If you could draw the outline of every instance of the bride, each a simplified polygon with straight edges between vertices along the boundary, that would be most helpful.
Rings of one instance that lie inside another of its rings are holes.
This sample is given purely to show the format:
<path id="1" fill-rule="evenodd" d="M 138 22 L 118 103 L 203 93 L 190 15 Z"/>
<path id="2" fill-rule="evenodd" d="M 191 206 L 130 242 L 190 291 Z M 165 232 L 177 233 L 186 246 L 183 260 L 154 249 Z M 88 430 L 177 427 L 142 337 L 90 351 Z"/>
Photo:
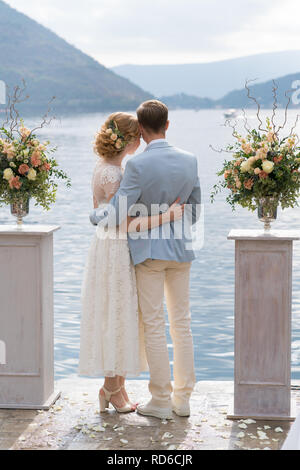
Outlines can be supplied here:
<path id="1" fill-rule="evenodd" d="M 130 402 L 125 387 L 125 377 L 137 377 L 142 372 L 147 370 L 147 365 L 144 344 L 142 321 L 139 313 L 136 284 L 135 270 L 131 261 L 127 238 L 123 233 L 132 232 L 143 232 L 183 217 L 184 206 L 177 205 L 177 200 L 165 214 L 134 218 L 134 224 L 130 224 L 133 219 L 129 217 L 117 230 L 123 235 L 118 238 L 118 233 L 110 237 L 110 230 L 98 228 L 90 247 L 83 281 L 82 294 L 81 341 L 80 351 L 79 374 L 83 376 L 96 377 L 105 376 L 104 386 L 99 390 L 100 411 L 105 412 L 110 402 L 118 412 L 123 413 L 135 411 L 137 405 Z M 99 158 L 94 171 L 92 186 L 95 209 L 110 201 L 119 188 L 122 178 L 122 162 L 125 156 L 134 154 L 140 145 L 141 136 L 137 119 L 133 115 L 125 113 L 113 113 L 107 120 L 96 137 L 95 151 Z"/>

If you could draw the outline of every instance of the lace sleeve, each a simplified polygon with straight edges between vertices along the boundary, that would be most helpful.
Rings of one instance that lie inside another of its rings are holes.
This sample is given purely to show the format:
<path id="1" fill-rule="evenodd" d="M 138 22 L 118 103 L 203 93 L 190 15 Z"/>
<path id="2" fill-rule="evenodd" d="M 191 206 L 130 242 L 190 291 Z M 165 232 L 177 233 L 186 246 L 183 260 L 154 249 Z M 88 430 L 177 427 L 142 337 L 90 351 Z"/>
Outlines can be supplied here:
<path id="1" fill-rule="evenodd" d="M 105 195 L 106 199 L 108 199 L 116 193 L 120 186 L 120 183 L 122 178 L 122 174 L 120 168 L 115 166 L 110 165 L 103 168 L 103 169 L 100 176 L 100 184 Z"/>

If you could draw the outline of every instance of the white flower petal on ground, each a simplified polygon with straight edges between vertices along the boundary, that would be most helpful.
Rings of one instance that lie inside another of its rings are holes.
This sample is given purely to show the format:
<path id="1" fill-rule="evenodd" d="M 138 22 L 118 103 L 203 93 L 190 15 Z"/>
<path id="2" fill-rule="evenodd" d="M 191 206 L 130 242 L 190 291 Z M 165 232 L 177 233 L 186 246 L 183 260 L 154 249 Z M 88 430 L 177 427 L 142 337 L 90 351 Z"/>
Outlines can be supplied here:
<path id="1" fill-rule="evenodd" d="M 259 437 L 260 440 L 267 440 L 268 438 L 267 434 L 263 431 L 258 430 L 257 433 Z"/>
<path id="2" fill-rule="evenodd" d="M 242 447 L 244 445 L 242 443 L 237 441 L 237 442 L 234 443 L 234 445 L 238 447 Z"/>
<path id="3" fill-rule="evenodd" d="M 92 430 L 96 432 L 105 432 L 105 428 L 101 426 L 95 426 L 97 427 L 93 427 Z"/>
<path id="4" fill-rule="evenodd" d="M 124 439 L 120 439 L 120 442 L 125 445 L 128 444 L 128 441 Z"/>
<path id="5" fill-rule="evenodd" d="M 256 421 L 252 419 L 247 419 L 242 421 L 246 424 L 256 424 Z"/>
<path id="6" fill-rule="evenodd" d="M 267 425 L 265 425 L 264 428 L 266 430 L 271 429 L 271 426 Z"/>
<path id="7" fill-rule="evenodd" d="M 114 428 L 115 433 L 116 432 L 120 432 L 125 431 L 125 428 L 123 427 L 118 427 Z"/>
<path id="8" fill-rule="evenodd" d="M 175 445 L 170 445 L 167 450 L 176 450 L 177 449 Z"/>
<path id="9" fill-rule="evenodd" d="M 245 437 L 245 433 L 243 432 L 241 432 L 237 434 L 237 438 L 240 439 L 244 438 Z"/>
<path id="10" fill-rule="evenodd" d="M 247 429 L 248 428 L 247 424 L 243 423 L 242 423 L 237 426 L 242 429 Z"/>
<path id="11" fill-rule="evenodd" d="M 283 433 L 283 429 L 281 427 L 277 427 L 276 429 L 275 427 L 275 432 L 278 433 Z"/>
<path id="12" fill-rule="evenodd" d="M 163 434 L 165 435 L 162 436 L 162 440 L 166 439 L 170 439 L 174 437 L 171 433 L 167 432 Z"/>

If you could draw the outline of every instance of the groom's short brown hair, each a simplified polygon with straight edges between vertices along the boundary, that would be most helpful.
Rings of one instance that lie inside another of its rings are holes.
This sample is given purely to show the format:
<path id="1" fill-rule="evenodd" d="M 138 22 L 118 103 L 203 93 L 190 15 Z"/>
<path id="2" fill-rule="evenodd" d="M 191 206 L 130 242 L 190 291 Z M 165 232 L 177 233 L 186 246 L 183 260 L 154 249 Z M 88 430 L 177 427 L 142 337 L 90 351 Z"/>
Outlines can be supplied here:
<path id="1" fill-rule="evenodd" d="M 142 126 L 147 130 L 157 133 L 164 131 L 168 120 L 168 110 L 167 106 L 163 103 L 157 100 L 150 100 L 141 104 L 137 111 L 138 120 L 141 126 Z"/>

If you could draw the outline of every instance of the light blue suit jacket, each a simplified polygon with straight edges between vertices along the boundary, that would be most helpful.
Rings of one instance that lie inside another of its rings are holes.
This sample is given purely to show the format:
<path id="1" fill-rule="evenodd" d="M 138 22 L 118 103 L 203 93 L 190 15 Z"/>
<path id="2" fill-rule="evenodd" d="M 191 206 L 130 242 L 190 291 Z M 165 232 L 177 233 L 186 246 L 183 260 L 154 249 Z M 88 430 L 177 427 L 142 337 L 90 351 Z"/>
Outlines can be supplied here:
<path id="1" fill-rule="evenodd" d="M 177 236 L 178 222 L 168 224 L 169 234 L 165 236 L 165 226 L 153 230 L 147 234 L 147 239 L 141 234 L 129 234 L 128 241 L 134 266 L 148 259 L 171 260 L 182 262 L 190 262 L 196 258 L 190 244 L 190 238 L 185 234 L 189 231 L 182 228 L 184 224 L 191 226 L 197 222 L 200 216 L 201 193 L 197 159 L 194 155 L 174 147 L 164 141 L 150 144 L 143 153 L 134 157 L 127 163 L 123 179 L 119 190 L 110 202 L 115 209 L 117 216 L 117 225 L 121 223 L 120 214 L 121 197 L 126 197 L 128 214 L 132 216 L 141 215 L 148 215 L 143 212 L 143 207 L 147 209 L 149 215 L 166 211 L 161 207 L 164 203 L 169 206 L 180 196 L 180 204 L 187 203 L 185 222 L 179 222 L 184 237 Z M 107 211 L 103 210 L 94 210 L 89 219 L 94 225 L 103 224 L 107 215 Z"/>

